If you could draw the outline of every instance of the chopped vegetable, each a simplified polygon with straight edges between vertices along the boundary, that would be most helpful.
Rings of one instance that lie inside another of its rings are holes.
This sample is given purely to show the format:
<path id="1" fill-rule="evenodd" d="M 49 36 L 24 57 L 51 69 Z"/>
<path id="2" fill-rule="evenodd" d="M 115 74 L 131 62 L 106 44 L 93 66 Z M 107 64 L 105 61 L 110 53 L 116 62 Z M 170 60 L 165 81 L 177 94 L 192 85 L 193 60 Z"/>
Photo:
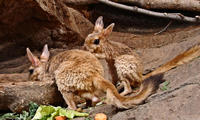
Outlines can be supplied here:
<path id="1" fill-rule="evenodd" d="M 17 119 L 18 116 L 16 114 L 12 113 L 7 113 L 5 114 L 0 116 L 0 120 L 14 119 Z"/>
<path id="2" fill-rule="evenodd" d="M 33 117 L 35 114 L 39 106 L 40 105 L 35 104 L 37 103 L 31 102 L 30 101 L 29 108 L 29 112 L 30 118 L 34 118 Z"/>
<path id="3" fill-rule="evenodd" d="M 56 115 L 55 120 L 66 120 L 66 117 L 64 116 L 57 116 Z"/>
<path id="4" fill-rule="evenodd" d="M 95 120 L 107 120 L 107 116 L 103 113 L 99 113 L 95 115 Z"/>
<path id="5" fill-rule="evenodd" d="M 3 115 L 0 115 L 0 120 L 56 120 L 66 120 L 64 119 L 69 118 L 71 119 L 77 116 L 85 117 L 88 116 L 88 113 L 81 113 L 76 111 L 70 110 L 68 110 L 64 108 L 51 106 L 47 106 L 43 105 L 39 106 L 35 103 L 30 103 L 29 108 L 29 112 L 25 111 L 24 111 L 20 114 L 11 113 L 7 113 Z M 62 117 L 56 117 L 58 116 L 63 116 L 63 119 L 60 118 Z"/>
<path id="6" fill-rule="evenodd" d="M 76 116 L 83 117 L 88 116 L 88 113 L 82 113 L 72 110 L 68 110 L 62 109 L 58 112 L 61 113 L 58 115 L 65 116 L 68 118 L 74 118 Z"/>
<path id="7" fill-rule="evenodd" d="M 39 120 L 37 119 L 41 120 L 40 119 L 44 120 L 42 119 L 47 120 L 55 120 L 53 119 L 57 116 L 66 116 L 66 117 L 71 119 L 77 116 L 83 117 L 88 116 L 88 113 L 82 113 L 72 110 L 67 110 L 63 108 L 59 107 L 48 106 L 42 105 L 41 105 L 36 112 L 36 113 L 32 120 Z"/>

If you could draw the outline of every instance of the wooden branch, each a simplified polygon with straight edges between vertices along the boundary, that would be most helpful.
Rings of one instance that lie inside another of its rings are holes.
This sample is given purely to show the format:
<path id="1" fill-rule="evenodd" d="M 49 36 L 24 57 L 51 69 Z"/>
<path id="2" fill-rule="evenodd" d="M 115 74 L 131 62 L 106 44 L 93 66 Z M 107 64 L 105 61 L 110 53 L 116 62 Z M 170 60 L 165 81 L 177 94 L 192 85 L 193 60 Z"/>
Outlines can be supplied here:
<path id="1" fill-rule="evenodd" d="M 161 9 L 176 10 L 193 11 L 200 12 L 200 4 L 199 0 L 111 0 L 111 1 L 119 3 L 125 3 L 132 4 L 138 6 L 142 8 L 149 9 Z M 63 0 L 63 2 L 69 5 L 85 5 L 97 3 L 99 2 L 96 0 Z"/>
<path id="2" fill-rule="evenodd" d="M 111 0 L 114 2 L 127 3 L 136 5 L 146 9 L 167 9 L 176 10 L 180 10 L 195 11 L 200 12 L 200 1 L 198 0 Z"/>
<path id="3" fill-rule="evenodd" d="M 129 6 L 117 3 L 107 0 L 97 0 L 100 2 L 108 5 L 111 6 L 122 9 L 128 10 L 130 11 L 144 14 L 157 17 L 166 18 L 172 19 L 180 21 L 193 22 L 200 22 L 199 16 L 195 16 L 194 18 L 192 17 L 185 16 L 180 13 L 164 13 L 156 12 L 140 8 L 139 8 L 135 6 Z"/>

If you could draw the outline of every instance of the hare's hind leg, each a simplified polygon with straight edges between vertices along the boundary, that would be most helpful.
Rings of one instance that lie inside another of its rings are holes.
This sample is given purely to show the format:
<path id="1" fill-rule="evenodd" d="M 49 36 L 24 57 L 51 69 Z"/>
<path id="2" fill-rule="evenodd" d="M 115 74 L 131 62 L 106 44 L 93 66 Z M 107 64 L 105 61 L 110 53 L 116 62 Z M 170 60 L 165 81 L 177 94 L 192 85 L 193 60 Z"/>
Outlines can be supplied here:
<path id="1" fill-rule="evenodd" d="M 120 95 L 124 96 L 132 92 L 132 90 L 129 80 L 125 79 L 124 80 L 123 78 L 122 83 L 124 86 L 124 90 L 121 94 L 120 92 Z"/>
<path id="2" fill-rule="evenodd" d="M 77 109 L 76 105 L 74 101 L 74 96 L 72 92 L 67 92 L 65 91 L 60 93 L 62 94 L 64 99 L 67 104 L 69 109 L 76 110 Z"/>

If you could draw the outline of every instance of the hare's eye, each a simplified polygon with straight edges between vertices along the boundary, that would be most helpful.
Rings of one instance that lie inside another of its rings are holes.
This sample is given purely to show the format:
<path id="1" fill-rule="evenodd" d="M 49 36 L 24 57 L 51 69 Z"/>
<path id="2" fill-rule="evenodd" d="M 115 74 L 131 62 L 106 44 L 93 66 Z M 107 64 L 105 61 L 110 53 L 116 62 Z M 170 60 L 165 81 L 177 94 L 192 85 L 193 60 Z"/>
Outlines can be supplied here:
<path id="1" fill-rule="evenodd" d="M 94 42 L 94 44 L 98 45 L 100 42 L 100 40 L 99 39 L 95 39 Z"/>
<path id="2" fill-rule="evenodd" d="M 34 70 L 35 69 L 29 69 L 29 73 L 32 74 L 33 74 Z"/>

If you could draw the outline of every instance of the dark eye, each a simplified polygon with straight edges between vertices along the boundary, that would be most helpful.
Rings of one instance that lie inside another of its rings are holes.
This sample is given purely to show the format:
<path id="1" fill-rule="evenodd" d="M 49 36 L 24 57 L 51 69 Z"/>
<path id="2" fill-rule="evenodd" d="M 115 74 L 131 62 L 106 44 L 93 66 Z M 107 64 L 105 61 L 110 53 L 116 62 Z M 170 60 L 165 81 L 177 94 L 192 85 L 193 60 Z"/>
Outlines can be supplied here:
<path id="1" fill-rule="evenodd" d="M 100 42 L 100 40 L 99 39 L 95 39 L 94 42 L 94 44 L 98 45 Z"/>
<path id="2" fill-rule="evenodd" d="M 33 74 L 34 70 L 35 69 L 29 69 L 29 73 L 32 74 Z"/>

